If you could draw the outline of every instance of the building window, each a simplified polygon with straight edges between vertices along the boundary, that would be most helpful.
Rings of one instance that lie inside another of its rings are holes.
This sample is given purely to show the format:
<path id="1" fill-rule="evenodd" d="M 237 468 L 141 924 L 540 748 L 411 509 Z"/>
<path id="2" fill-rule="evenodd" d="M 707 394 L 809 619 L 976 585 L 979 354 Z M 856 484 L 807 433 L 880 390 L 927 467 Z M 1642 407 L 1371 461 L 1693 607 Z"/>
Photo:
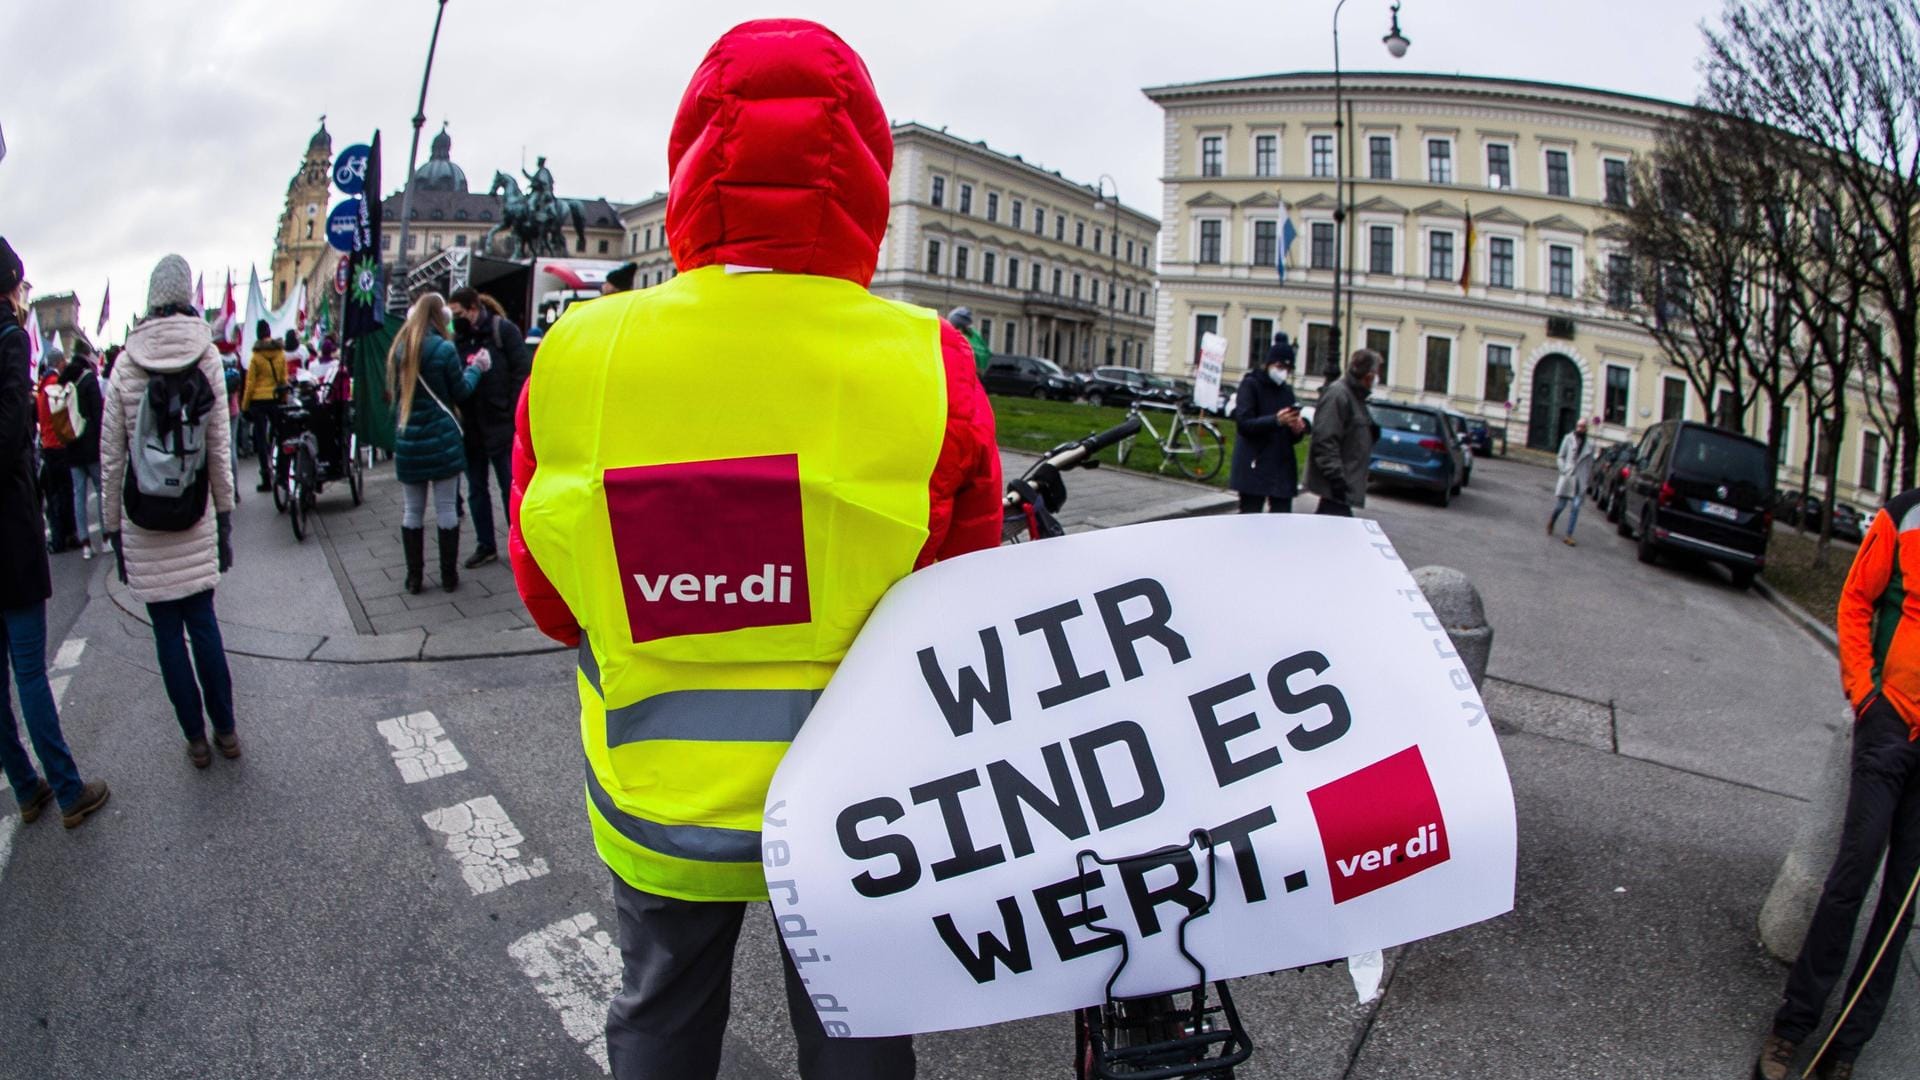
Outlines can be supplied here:
<path id="1" fill-rule="evenodd" d="M 1274 320 L 1266 318 L 1254 318 L 1249 320 L 1249 335 L 1246 367 L 1251 371 L 1257 370 L 1263 365 L 1267 349 L 1274 336 Z"/>
<path id="2" fill-rule="evenodd" d="M 1307 369 L 1309 373 L 1323 375 L 1338 375 L 1337 366 L 1332 353 L 1332 344 L 1331 325 L 1322 323 L 1309 323 L 1307 327 Z"/>
<path id="3" fill-rule="evenodd" d="M 1609 305 L 1616 308 L 1629 308 L 1632 304 L 1632 277 L 1630 256 L 1616 253 L 1608 256 L 1607 288 Z"/>
<path id="4" fill-rule="evenodd" d="M 653 228 L 649 225 L 644 232 L 644 250 L 652 250 L 653 246 Z"/>
<path id="5" fill-rule="evenodd" d="M 1072 275 L 1072 290 L 1071 295 L 1074 300 L 1080 300 L 1082 293 L 1082 276 L 1079 272 Z"/>
<path id="6" fill-rule="evenodd" d="M 1858 485 L 1864 491 L 1876 491 L 1879 482 L 1881 447 L 1881 436 L 1875 432 L 1863 432 L 1862 437 L 1860 466 Z"/>
<path id="7" fill-rule="evenodd" d="M 1445 394 L 1450 393 L 1451 359 L 1452 340 L 1441 337 L 1429 337 L 1426 341 L 1426 352 L 1423 388 L 1427 392 Z"/>
<path id="8" fill-rule="evenodd" d="M 1075 221 L 1074 242 L 1076 246 L 1084 246 L 1085 238 L 1086 225 L 1084 221 Z"/>
<path id="9" fill-rule="evenodd" d="M 1488 187 L 1499 189 L 1507 189 L 1513 187 L 1511 146 L 1507 144 L 1493 143 L 1486 146 Z"/>
<path id="10" fill-rule="evenodd" d="M 1064 242 L 1065 238 L 1065 232 L 1066 218 L 1063 213 L 1056 212 L 1054 218 L 1054 232 L 1055 240 L 1059 242 Z"/>
<path id="11" fill-rule="evenodd" d="M 1043 235 L 1045 230 L 1045 212 L 1044 208 L 1036 206 L 1034 210 L 1034 231 L 1036 235 Z"/>
<path id="12" fill-rule="evenodd" d="M 1456 276 L 1454 269 L 1454 234 L 1449 231 L 1431 231 L 1429 235 L 1429 256 L 1428 277 L 1437 280 L 1453 280 Z"/>
<path id="13" fill-rule="evenodd" d="M 1134 242 L 1131 238 L 1126 241 L 1126 260 L 1131 264 L 1134 259 Z"/>
<path id="14" fill-rule="evenodd" d="M 1549 245 L 1549 294 L 1569 298 L 1573 296 L 1573 249 L 1569 245 Z"/>
<path id="15" fill-rule="evenodd" d="M 410 233 L 407 238 L 406 249 L 409 252 L 417 250 L 419 246 L 420 238 L 420 233 Z"/>
<path id="16" fill-rule="evenodd" d="M 1513 350 L 1509 345 L 1489 344 L 1486 349 L 1486 361 L 1483 400 L 1495 403 L 1504 403 L 1509 400 L 1513 376 Z"/>
<path id="17" fill-rule="evenodd" d="M 939 275 L 941 268 L 941 242 L 937 240 L 929 240 L 927 249 L 926 272 L 933 275 Z"/>
<path id="18" fill-rule="evenodd" d="M 1123 290 L 1123 299 L 1122 304 L 1127 310 L 1131 311 L 1133 307 L 1133 290 L 1129 287 Z"/>
<path id="19" fill-rule="evenodd" d="M 1330 222 L 1312 222 L 1310 226 L 1310 268 L 1315 269 L 1332 269 L 1334 265 L 1336 233 L 1334 224 Z"/>
<path id="20" fill-rule="evenodd" d="M 1278 175 L 1277 160 L 1277 136 L 1269 134 L 1255 136 L 1255 175 L 1261 177 L 1272 177 Z"/>
<path id="21" fill-rule="evenodd" d="M 1628 201 L 1627 161 L 1616 158 L 1604 159 L 1604 199 L 1607 204 L 1617 206 L 1625 206 Z"/>
<path id="22" fill-rule="evenodd" d="M 973 185 L 962 182 L 959 187 L 958 212 L 963 215 L 971 215 L 972 207 Z"/>
<path id="23" fill-rule="evenodd" d="M 393 238 L 391 234 L 383 233 L 381 247 L 383 253 L 387 253 L 391 251 Z"/>
<path id="24" fill-rule="evenodd" d="M 1271 220 L 1255 220 L 1254 226 L 1253 263 L 1257 266 L 1277 266 L 1277 246 L 1278 222 Z"/>
<path id="25" fill-rule="evenodd" d="M 456 234 L 453 246 L 463 248 L 467 246 L 467 234 Z M 601 247 L 603 253 L 606 249 L 607 241 L 601 240 Z"/>
<path id="26" fill-rule="evenodd" d="M 609 242 L 606 238 L 598 240 L 597 253 L 606 255 L 609 251 Z M 465 247 L 465 237 L 462 235 L 456 238 L 456 245 Z"/>
<path id="27" fill-rule="evenodd" d="M 1631 373 L 1627 367 L 1612 364 L 1606 366 L 1605 381 L 1604 421 L 1609 424 L 1624 425 L 1628 423 L 1630 379 Z"/>
<path id="28" fill-rule="evenodd" d="M 1514 288 L 1514 240 L 1506 237 L 1493 237 L 1489 239 L 1488 256 L 1488 286 L 1509 289 Z"/>
<path id="29" fill-rule="evenodd" d="M 1548 195 L 1565 197 L 1571 195 L 1569 153 L 1564 150 L 1547 150 L 1545 156 L 1547 191 Z"/>
<path id="30" fill-rule="evenodd" d="M 964 280 L 968 278 L 969 274 L 970 249 L 963 245 L 957 245 L 954 250 L 954 268 L 953 273 L 955 277 Z"/>
<path id="31" fill-rule="evenodd" d="M 989 319 L 982 319 L 980 323 L 980 331 L 982 340 L 990 344 L 992 339 L 993 325 L 993 320 Z"/>
<path id="32" fill-rule="evenodd" d="M 1333 156 L 1334 150 L 1333 135 L 1316 134 L 1311 136 L 1311 176 L 1316 177 L 1333 177 L 1335 172 Z"/>
<path id="33" fill-rule="evenodd" d="M 1017 335 L 1018 325 L 1016 321 L 1010 320 L 1004 324 L 1004 337 L 1003 350 L 1009 353 L 1014 353 L 1017 349 Z"/>
<path id="34" fill-rule="evenodd" d="M 995 279 L 996 261 L 996 256 L 994 252 L 983 252 L 982 281 L 989 284 L 993 283 Z"/>
<path id="35" fill-rule="evenodd" d="M 988 192 L 986 196 L 986 220 L 991 223 L 997 223 L 999 214 L 999 194 L 994 192 Z"/>
<path id="36" fill-rule="evenodd" d="M 1007 287 L 1012 288 L 1018 288 L 1020 275 L 1020 258 L 1010 256 L 1007 261 Z"/>
<path id="37" fill-rule="evenodd" d="M 1714 422 L 1715 426 L 1728 430 L 1740 430 L 1741 411 L 1739 397 L 1737 393 L 1731 389 L 1722 388 L 1717 394 Z M 1823 465 L 1818 471 L 1826 472 Z"/>
<path id="38" fill-rule="evenodd" d="M 1201 139 L 1201 176 L 1206 177 L 1219 177 L 1223 175 L 1223 139 L 1219 136 L 1206 136 Z"/>
<path id="39" fill-rule="evenodd" d="M 945 186 L 945 178 L 940 176 L 933 176 L 931 182 L 931 205 L 935 208 L 940 208 L 944 206 Z"/>
<path id="40" fill-rule="evenodd" d="M 1384 388 L 1388 385 L 1390 362 L 1392 354 L 1392 334 L 1390 330 L 1371 328 L 1365 331 L 1366 347 L 1374 352 L 1381 358 L 1377 377 L 1378 385 Z"/>
<path id="41" fill-rule="evenodd" d="M 1393 139 L 1389 136 L 1377 136 L 1369 136 L 1369 178 L 1379 180 L 1389 180 L 1393 178 Z"/>
<path id="42" fill-rule="evenodd" d="M 1096 252 L 1100 250 L 1105 241 L 1105 237 L 1104 230 L 1097 226 L 1094 229 L 1094 240 L 1093 247 Z"/>
<path id="43" fill-rule="evenodd" d="M 1219 316 L 1212 314 L 1197 314 L 1195 318 L 1192 354 L 1192 361 L 1196 366 L 1199 362 L 1202 342 L 1205 335 L 1218 333 L 1219 325 Z"/>
<path id="44" fill-rule="evenodd" d="M 1062 294 L 1063 278 L 1063 271 L 1056 267 L 1052 272 L 1052 293 L 1057 296 Z"/>
<path id="45" fill-rule="evenodd" d="M 1428 182 L 1439 184 L 1452 184 L 1453 177 L 1452 144 L 1449 139 L 1427 139 Z"/>
<path id="46" fill-rule="evenodd" d="M 1030 267 L 1030 280 L 1029 289 L 1033 292 L 1040 292 L 1042 285 L 1042 268 L 1037 262 Z"/>
<path id="47" fill-rule="evenodd" d="M 1374 274 L 1389 275 L 1395 273 L 1394 260 L 1394 229 L 1389 226 L 1374 225 L 1369 227 L 1369 273 Z"/>
<path id="48" fill-rule="evenodd" d="M 1221 246 L 1222 230 L 1222 222 L 1218 219 L 1205 219 L 1199 222 L 1199 245 L 1198 262 L 1205 264 L 1219 264 L 1222 260 Z"/>
<path id="49" fill-rule="evenodd" d="M 1662 382 L 1662 406 L 1661 421 L 1685 419 L 1686 380 L 1666 375 Z"/>
<path id="50" fill-rule="evenodd" d="M 1011 227 L 1017 229 L 1021 228 L 1024 208 L 1023 200 L 1016 198 L 1011 201 L 1010 220 Z"/>

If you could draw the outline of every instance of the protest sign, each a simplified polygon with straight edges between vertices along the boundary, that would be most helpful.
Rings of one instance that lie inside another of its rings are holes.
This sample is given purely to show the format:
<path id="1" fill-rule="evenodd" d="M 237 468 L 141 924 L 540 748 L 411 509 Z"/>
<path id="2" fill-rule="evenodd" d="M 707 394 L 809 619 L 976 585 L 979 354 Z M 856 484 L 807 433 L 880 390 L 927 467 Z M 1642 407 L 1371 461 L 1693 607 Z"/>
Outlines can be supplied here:
<path id="1" fill-rule="evenodd" d="M 1084 1007 L 1102 1001 L 1121 952 L 1095 925 L 1125 932 L 1131 957 L 1116 992 L 1130 996 L 1190 985 L 1196 974 L 1174 947 L 1178 924 L 1214 881 L 1213 908 L 1190 923 L 1188 948 L 1219 979 L 1332 960 L 1445 932 L 1512 909 L 1516 834 L 1509 777 L 1482 703 L 1446 634 L 1377 522 L 1254 515 L 1134 526 L 976 553 L 911 574 L 884 597 L 793 743 L 771 786 L 763 828 L 763 853 L 774 915 L 829 1035 L 869 1037 L 967 1027 Z M 1126 867 L 1078 867 L 1082 849 L 1110 859 L 1186 842 L 1194 829 L 1207 830 L 1215 846 Z"/>
<path id="2" fill-rule="evenodd" d="M 1217 333 L 1202 334 L 1200 354 L 1193 393 L 1194 403 L 1201 408 L 1211 410 L 1219 407 L 1221 393 L 1226 339 Z"/>

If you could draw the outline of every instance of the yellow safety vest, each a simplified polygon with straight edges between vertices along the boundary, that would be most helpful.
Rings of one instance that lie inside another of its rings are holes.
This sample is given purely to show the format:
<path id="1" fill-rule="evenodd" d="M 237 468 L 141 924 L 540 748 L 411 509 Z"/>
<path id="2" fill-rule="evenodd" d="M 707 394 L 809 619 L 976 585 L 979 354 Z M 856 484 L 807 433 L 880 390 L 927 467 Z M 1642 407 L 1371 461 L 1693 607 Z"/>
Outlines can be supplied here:
<path id="1" fill-rule="evenodd" d="M 938 319 L 931 311 L 878 298 L 840 279 L 772 273 L 730 273 L 716 265 L 680 275 L 661 285 L 576 306 L 547 334 L 530 377 L 529 434 L 538 464 L 518 517 L 525 543 L 584 629 L 578 677 L 588 810 L 597 848 L 611 869 L 636 889 L 693 901 L 766 899 L 758 833 L 767 789 L 785 749 L 881 595 L 911 569 L 929 534 L 929 485 L 944 436 L 947 403 Z"/>

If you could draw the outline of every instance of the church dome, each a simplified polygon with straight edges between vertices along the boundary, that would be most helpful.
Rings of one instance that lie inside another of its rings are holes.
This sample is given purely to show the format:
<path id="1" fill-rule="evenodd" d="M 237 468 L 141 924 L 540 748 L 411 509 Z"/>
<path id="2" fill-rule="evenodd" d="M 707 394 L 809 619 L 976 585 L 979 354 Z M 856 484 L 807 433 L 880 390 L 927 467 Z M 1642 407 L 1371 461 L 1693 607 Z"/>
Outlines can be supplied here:
<path id="1" fill-rule="evenodd" d="M 331 137 L 325 126 L 325 120 L 324 115 L 321 119 L 319 128 L 310 140 L 308 151 L 310 156 L 316 153 L 329 157 L 331 153 Z"/>
<path id="2" fill-rule="evenodd" d="M 468 182 L 462 169 L 450 160 L 451 139 L 443 123 L 443 130 L 432 139 L 429 161 L 420 167 L 415 174 L 414 183 L 416 190 L 468 193 Z"/>

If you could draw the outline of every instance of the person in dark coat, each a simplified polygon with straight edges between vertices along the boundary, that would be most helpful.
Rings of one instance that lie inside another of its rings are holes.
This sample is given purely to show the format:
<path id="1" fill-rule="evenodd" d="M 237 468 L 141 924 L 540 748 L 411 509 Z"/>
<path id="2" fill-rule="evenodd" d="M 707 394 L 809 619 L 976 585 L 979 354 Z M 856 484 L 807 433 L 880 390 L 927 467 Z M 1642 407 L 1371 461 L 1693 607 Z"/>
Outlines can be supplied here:
<path id="1" fill-rule="evenodd" d="M 1291 384 L 1295 363 L 1295 350 L 1284 333 L 1277 335 L 1261 369 L 1249 371 L 1243 378 L 1236 395 L 1233 414 L 1237 436 L 1228 487 L 1240 495 L 1240 513 L 1259 513 L 1263 508 L 1272 513 L 1290 513 L 1299 482 L 1295 447 L 1307 430 Z"/>
<path id="2" fill-rule="evenodd" d="M 1315 425 L 1309 449 L 1307 488 L 1320 499 L 1315 514 L 1331 516 L 1353 517 L 1353 509 L 1364 505 L 1373 447 L 1379 436 L 1378 426 L 1373 422 L 1367 400 L 1384 363 L 1379 353 L 1363 347 L 1350 355 L 1345 375 L 1322 389 L 1316 408 Z"/>
<path id="3" fill-rule="evenodd" d="M 503 506 L 509 501 L 512 483 L 512 452 L 517 404 L 531 368 L 524 335 L 494 299 L 466 286 L 453 292 L 448 305 L 454 319 L 456 348 L 461 359 L 467 362 L 484 350 L 491 359 L 475 390 L 462 407 L 468 488 L 468 500 L 477 547 L 463 565 L 469 569 L 498 560 L 497 539 L 489 486 L 490 476 L 498 484 Z"/>
<path id="4" fill-rule="evenodd" d="M 90 355 L 82 344 L 76 343 L 74 355 L 62 371 L 61 381 L 68 386 L 74 405 L 84 421 L 75 439 L 66 445 L 66 455 L 72 484 L 76 530 L 79 536 L 82 558 L 91 559 L 95 553 L 93 534 L 100 529 L 103 515 L 100 457 L 100 423 L 103 395 L 101 382 Z"/>
<path id="5" fill-rule="evenodd" d="M 33 473 L 33 449 L 38 430 L 28 334 L 19 324 L 27 290 L 23 265 L 4 238 L 0 238 L 0 764 L 17 799 L 23 823 L 35 822 L 50 803 L 57 799 L 65 826 L 73 829 L 106 803 L 110 793 L 104 781 L 83 782 L 64 739 L 46 667 L 46 601 L 53 593 L 39 496 Z M 34 751 L 46 776 L 41 778 L 20 742 L 5 683 L 9 669 Z"/>

